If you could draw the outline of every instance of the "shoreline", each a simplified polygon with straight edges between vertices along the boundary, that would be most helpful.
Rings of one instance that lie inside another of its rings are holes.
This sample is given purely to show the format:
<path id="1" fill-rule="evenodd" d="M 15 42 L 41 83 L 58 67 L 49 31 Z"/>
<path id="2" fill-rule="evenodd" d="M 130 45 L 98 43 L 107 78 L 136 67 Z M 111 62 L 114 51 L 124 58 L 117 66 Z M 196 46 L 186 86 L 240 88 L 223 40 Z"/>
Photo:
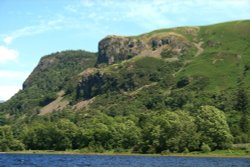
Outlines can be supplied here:
<path id="1" fill-rule="evenodd" d="M 223 153 L 210 152 L 208 153 L 200 153 L 195 152 L 187 153 L 179 153 L 159 154 L 147 154 L 135 153 L 123 152 L 125 153 L 107 152 L 102 153 L 88 152 L 86 153 L 78 151 L 62 151 L 44 150 L 27 150 L 23 151 L 14 151 L 0 152 L 0 156 L 2 154 L 49 154 L 68 155 L 89 155 L 108 156 L 148 156 L 157 157 L 161 156 L 170 157 L 195 157 L 200 158 L 204 157 L 219 158 L 250 158 L 250 154 L 248 153 L 243 154 Z"/>

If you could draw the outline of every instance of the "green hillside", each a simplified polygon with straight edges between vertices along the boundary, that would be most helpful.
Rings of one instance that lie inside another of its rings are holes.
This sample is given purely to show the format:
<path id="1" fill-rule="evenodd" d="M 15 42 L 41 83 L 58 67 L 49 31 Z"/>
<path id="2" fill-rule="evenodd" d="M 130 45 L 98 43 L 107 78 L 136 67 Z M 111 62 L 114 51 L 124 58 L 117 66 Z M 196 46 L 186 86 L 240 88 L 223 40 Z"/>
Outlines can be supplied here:
<path id="1" fill-rule="evenodd" d="M 8 101 L 1 105 L 1 112 L 5 113 L 10 114 L 10 119 L 13 115 L 13 117 L 19 117 L 20 115 L 27 114 L 31 115 L 39 113 L 39 108 L 44 106 L 56 99 L 59 91 L 63 90 L 67 91 L 70 84 L 77 84 L 77 81 L 72 80 L 74 77 L 87 68 L 93 66 L 96 60 L 96 55 L 97 54 L 79 50 L 77 51 L 67 51 L 54 53 L 50 55 L 42 57 L 38 65 L 26 80 L 23 85 L 23 90 L 21 90 L 14 96 Z"/>
<path id="2" fill-rule="evenodd" d="M 249 89 L 250 83 L 250 20 L 245 20 L 198 27 L 182 27 L 158 30 L 137 36 L 126 37 L 120 36 L 109 36 L 100 41 L 97 54 L 83 51 L 68 51 L 56 53 L 43 57 L 23 85 L 23 90 L 20 91 L 7 102 L 0 104 L 0 150 L 4 151 L 9 150 L 30 149 L 51 150 L 79 149 L 83 152 L 101 152 L 108 150 L 119 152 L 160 153 L 198 151 L 203 151 L 221 149 L 232 149 L 232 143 L 250 143 L 250 110 L 249 101 L 250 93 Z"/>

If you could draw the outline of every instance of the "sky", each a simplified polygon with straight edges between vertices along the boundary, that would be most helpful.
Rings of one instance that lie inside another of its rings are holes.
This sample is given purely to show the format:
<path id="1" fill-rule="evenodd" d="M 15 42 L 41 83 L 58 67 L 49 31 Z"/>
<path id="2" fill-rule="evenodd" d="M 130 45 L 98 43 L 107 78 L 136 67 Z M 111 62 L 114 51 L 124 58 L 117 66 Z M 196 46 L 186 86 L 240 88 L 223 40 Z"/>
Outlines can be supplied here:
<path id="1" fill-rule="evenodd" d="M 22 88 L 22 84 L 38 63 L 41 57 L 54 52 L 72 49 L 76 50 L 81 49 L 89 51 L 97 52 L 98 41 L 108 35 L 137 35 L 157 29 L 184 26 L 190 26 L 205 25 L 235 20 L 250 19 L 250 0 L 0 0 L 0 100 L 7 100 Z"/>

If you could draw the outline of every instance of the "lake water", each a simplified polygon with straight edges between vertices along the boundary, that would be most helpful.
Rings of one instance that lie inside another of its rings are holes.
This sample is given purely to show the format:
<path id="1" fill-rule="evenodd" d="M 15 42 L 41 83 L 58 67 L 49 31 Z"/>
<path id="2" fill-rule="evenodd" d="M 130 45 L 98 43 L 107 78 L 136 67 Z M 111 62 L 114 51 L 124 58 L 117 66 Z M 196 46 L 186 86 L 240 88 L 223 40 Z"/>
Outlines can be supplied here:
<path id="1" fill-rule="evenodd" d="M 52 155 L 44 154 L 0 154 L 0 167 L 250 167 L 250 158 L 221 158 L 185 157 L 150 156 L 120 156 L 98 155 L 60 155 L 50 154 Z"/>

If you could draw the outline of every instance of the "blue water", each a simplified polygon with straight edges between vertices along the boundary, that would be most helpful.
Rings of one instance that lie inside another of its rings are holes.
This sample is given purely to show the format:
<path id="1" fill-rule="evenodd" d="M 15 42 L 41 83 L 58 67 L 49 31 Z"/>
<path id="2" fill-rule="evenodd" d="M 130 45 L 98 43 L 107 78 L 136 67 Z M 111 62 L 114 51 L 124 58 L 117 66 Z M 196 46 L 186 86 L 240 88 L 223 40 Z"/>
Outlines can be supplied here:
<path id="1" fill-rule="evenodd" d="M 169 157 L 161 156 L 157 157 L 145 156 L 121 156 L 87 155 L 63 155 L 31 154 L 0 154 L 0 167 L 250 167 L 250 158 L 219 158 L 183 157 Z"/>

